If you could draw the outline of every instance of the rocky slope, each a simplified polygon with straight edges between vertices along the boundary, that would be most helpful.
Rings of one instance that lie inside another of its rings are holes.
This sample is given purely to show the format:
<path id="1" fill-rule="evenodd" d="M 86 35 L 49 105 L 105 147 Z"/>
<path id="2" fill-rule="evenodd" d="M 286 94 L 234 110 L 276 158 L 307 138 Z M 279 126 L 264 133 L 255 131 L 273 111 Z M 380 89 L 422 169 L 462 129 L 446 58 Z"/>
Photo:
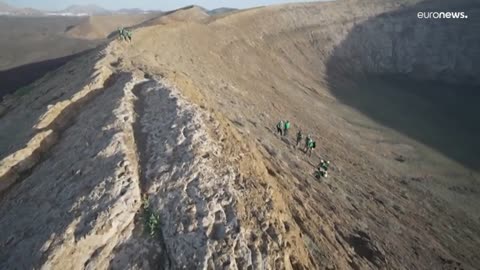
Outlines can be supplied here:
<path id="1" fill-rule="evenodd" d="M 443 2 L 351 1 L 274 6 L 238 12 L 226 16 L 181 22 L 177 20 L 137 30 L 132 44 L 114 41 L 100 51 L 72 61 L 63 68 L 33 84 L 34 91 L 2 103 L 0 114 L 0 139 L 0 179 L 2 194 L 0 205 L 0 268 L 91 269 L 387 269 L 474 269 L 480 262 L 477 251 L 480 247 L 479 176 L 476 157 L 448 149 L 418 133 L 410 133 L 388 121 L 400 115 L 419 130 L 447 134 L 472 146 L 469 153 L 475 152 L 475 128 L 459 125 L 455 135 L 436 122 L 437 108 L 428 96 L 411 91 L 423 81 L 433 80 L 449 90 L 461 84 L 477 85 L 478 67 L 468 61 L 476 59 L 478 47 L 463 47 L 479 41 L 474 33 L 478 20 L 449 23 L 449 27 L 433 31 L 435 23 L 422 25 L 411 18 L 413 11 L 440 8 Z M 294 133 L 298 128 L 314 136 L 319 146 L 310 158 L 295 146 Z M 330 177 L 316 180 L 311 173 L 322 157 L 333 161 Z M 289 119 L 293 124 L 292 134 L 285 138 L 276 137 L 273 127 L 279 119 Z M 477 14 L 479 6 L 464 1 L 451 8 L 468 8 L 469 14 Z M 437 44 L 436 40 L 453 39 L 452 45 Z M 399 84 L 392 74 L 404 78 L 406 84 Z M 426 31 L 430 36 L 424 37 L 414 31 Z M 448 50 L 449 61 L 439 57 Z"/>

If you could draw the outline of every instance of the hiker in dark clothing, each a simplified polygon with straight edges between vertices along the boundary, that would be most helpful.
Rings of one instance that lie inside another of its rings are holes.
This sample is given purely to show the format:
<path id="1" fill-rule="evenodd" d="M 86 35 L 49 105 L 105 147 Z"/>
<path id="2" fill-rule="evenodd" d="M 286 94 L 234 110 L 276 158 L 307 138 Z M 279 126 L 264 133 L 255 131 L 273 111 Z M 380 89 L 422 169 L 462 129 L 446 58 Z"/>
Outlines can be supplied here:
<path id="1" fill-rule="evenodd" d="M 285 125 L 283 120 L 280 120 L 277 125 L 277 133 L 281 134 L 279 135 L 282 136 L 283 136 L 284 132 L 284 125 Z"/>
<path id="2" fill-rule="evenodd" d="M 118 30 L 119 38 L 122 40 L 127 41 L 131 41 L 132 39 L 132 35 L 131 31 L 128 30 L 122 27 L 119 27 Z"/>
<path id="3" fill-rule="evenodd" d="M 315 172 L 315 176 L 318 180 L 320 177 L 324 177 L 327 178 L 328 176 L 328 170 L 330 165 L 330 161 L 327 161 L 322 159 Z"/>
<path id="4" fill-rule="evenodd" d="M 312 140 L 310 135 L 307 135 L 305 139 L 304 152 L 307 153 L 309 148 L 309 146 Z"/>
<path id="5" fill-rule="evenodd" d="M 315 141 L 311 139 L 307 147 L 308 147 L 307 150 L 308 154 L 309 152 L 309 157 L 311 157 L 313 149 L 316 148 L 316 143 Z"/>
<path id="6" fill-rule="evenodd" d="M 319 163 L 318 168 L 322 169 L 326 171 L 328 171 L 330 165 L 330 161 L 327 161 L 322 159 L 320 162 L 320 165 Z"/>
<path id="7" fill-rule="evenodd" d="M 300 129 L 297 133 L 296 142 L 296 146 L 297 148 L 300 143 L 303 137 L 302 131 Z"/>
<path id="8" fill-rule="evenodd" d="M 316 178 L 319 179 L 322 177 L 323 177 L 327 178 L 328 176 L 328 172 L 319 168 L 317 168 L 315 172 L 315 174 L 314 172 Z"/>
<path id="9" fill-rule="evenodd" d="M 123 27 L 119 27 L 118 29 L 118 33 L 120 40 L 126 40 L 125 29 Z"/>

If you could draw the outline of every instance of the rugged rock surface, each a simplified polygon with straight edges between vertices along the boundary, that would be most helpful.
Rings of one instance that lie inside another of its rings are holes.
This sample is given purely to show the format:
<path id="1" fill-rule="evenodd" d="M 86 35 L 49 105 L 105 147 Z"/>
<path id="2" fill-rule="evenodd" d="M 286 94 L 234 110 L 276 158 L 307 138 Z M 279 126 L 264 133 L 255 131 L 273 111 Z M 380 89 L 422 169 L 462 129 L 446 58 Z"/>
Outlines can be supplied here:
<path id="1" fill-rule="evenodd" d="M 479 84 L 480 58 L 480 36 L 474 29 L 480 27 L 479 13 L 480 13 L 479 5 L 473 1 L 461 1 L 455 4 L 450 4 L 446 1 L 426 1 L 412 6 L 388 12 L 360 23 L 353 21 L 353 25 L 346 40 L 336 46 L 333 54 L 335 57 L 329 60 L 334 66 L 338 63 L 348 63 L 348 65 L 339 65 L 341 70 L 353 73 L 409 75 L 417 79 L 441 81 L 460 84 Z M 464 12 L 468 18 L 458 19 L 419 19 L 416 15 L 420 12 Z"/>

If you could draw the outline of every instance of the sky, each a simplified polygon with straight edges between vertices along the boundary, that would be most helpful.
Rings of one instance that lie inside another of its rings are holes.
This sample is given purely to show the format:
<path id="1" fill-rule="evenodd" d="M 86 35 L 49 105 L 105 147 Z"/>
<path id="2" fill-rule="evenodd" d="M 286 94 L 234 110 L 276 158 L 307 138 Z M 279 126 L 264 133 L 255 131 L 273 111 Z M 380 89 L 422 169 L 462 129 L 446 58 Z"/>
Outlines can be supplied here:
<path id="1" fill-rule="evenodd" d="M 95 4 L 108 9 L 134 8 L 164 10 L 170 10 L 194 4 L 209 9 L 221 7 L 244 8 L 273 4 L 292 2 L 308 2 L 305 0 L 298 1 L 292 0 L 283 1 L 279 0 L 232 0 L 228 1 L 216 0 L 179 0 L 175 1 L 169 0 L 2 0 L 5 2 L 16 7 L 30 7 L 38 9 L 53 11 L 63 9 L 73 4 Z"/>

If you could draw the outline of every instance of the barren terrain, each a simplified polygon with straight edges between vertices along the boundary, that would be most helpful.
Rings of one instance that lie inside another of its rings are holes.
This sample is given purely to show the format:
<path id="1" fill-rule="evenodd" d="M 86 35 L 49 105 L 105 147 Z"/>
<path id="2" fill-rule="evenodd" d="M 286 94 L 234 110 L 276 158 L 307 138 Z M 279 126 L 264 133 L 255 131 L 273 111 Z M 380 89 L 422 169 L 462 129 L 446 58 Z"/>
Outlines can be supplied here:
<path id="1" fill-rule="evenodd" d="M 66 29 L 82 22 L 83 18 L 73 17 L 16 17 L 0 16 L 0 30 L 3 34 L 1 39 L 0 70 L 2 71 L 28 64 L 49 60 L 66 56 L 80 52 L 90 48 L 94 48 L 96 44 L 89 41 L 78 40 L 67 37 L 64 33 Z"/>
<path id="2" fill-rule="evenodd" d="M 126 15 L 114 15 L 92 16 L 86 18 L 80 23 L 76 25 L 67 31 L 68 36 L 80 39 L 96 40 L 100 39 L 104 39 L 114 32 L 120 27 L 128 27 L 135 26 L 151 19 L 158 17 L 161 14 L 153 13 L 148 14 Z"/>
<path id="3" fill-rule="evenodd" d="M 21 89 L 18 93 L 29 92 L 29 84 L 60 67 L 69 61 L 80 56 L 106 42 L 108 37 L 117 37 L 111 34 L 116 31 L 118 27 L 134 26 L 158 16 L 158 13 L 136 15 L 111 15 L 84 17 L 67 17 L 61 16 L 41 17 L 37 16 L 27 17 L 20 17 L 0 16 L 0 30 L 2 34 L 0 41 L 0 80 L 2 84 L 0 91 L 0 100 L 5 95 L 9 94 L 16 90 Z"/>
<path id="4" fill-rule="evenodd" d="M 480 153 L 478 117 L 480 56 L 480 5 L 474 1 L 413 1 L 347 0 L 324 3 L 279 5 L 236 12 L 212 18 L 195 8 L 163 19 L 160 24 L 136 29 L 132 44 L 116 40 L 71 62 L 30 85 L 32 91 L 4 100 L 0 106 L 0 269 L 414 269 L 477 269 L 480 264 Z M 467 10 L 470 20 L 420 21 L 415 16 L 419 10 Z M 298 128 L 313 136 L 318 145 L 311 158 L 295 147 L 294 136 Z M 331 160 L 330 177 L 317 179 L 312 175 L 321 158 Z M 281 119 L 288 119 L 294 124 L 288 137 L 275 135 L 275 124 Z"/>

